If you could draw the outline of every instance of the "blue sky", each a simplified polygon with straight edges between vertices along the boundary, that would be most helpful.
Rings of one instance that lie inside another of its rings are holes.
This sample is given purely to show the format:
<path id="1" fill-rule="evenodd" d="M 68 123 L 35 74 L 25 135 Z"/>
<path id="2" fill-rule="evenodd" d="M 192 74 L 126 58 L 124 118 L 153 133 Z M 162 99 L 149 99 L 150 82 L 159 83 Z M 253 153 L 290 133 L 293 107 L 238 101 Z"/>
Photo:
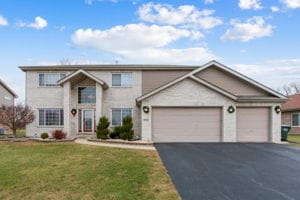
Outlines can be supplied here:
<path id="1" fill-rule="evenodd" d="M 161 1 L 124 0 L 28 0 L 24 1 L 14 0 L 0 0 L 0 78 L 9 84 L 20 96 L 19 101 L 24 101 L 24 73 L 18 69 L 18 65 L 48 65 L 59 64 L 61 60 L 67 60 L 71 63 L 76 64 L 115 63 L 116 59 L 121 64 L 140 63 L 201 65 L 214 59 L 247 75 L 275 89 L 291 82 L 300 82 L 300 0 L 225 0 Z"/>

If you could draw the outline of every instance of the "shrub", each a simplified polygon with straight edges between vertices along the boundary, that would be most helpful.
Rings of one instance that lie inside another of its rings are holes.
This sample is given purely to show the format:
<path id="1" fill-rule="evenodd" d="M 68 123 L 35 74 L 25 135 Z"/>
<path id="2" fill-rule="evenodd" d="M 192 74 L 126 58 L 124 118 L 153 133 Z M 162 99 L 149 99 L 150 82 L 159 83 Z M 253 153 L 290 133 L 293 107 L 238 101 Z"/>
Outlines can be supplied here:
<path id="1" fill-rule="evenodd" d="M 133 128 L 132 117 L 130 116 L 128 116 L 123 118 L 122 133 L 120 134 L 120 138 L 124 140 L 131 140 L 133 138 L 134 132 L 132 128 Z"/>
<path id="2" fill-rule="evenodd" d="M 98 139 L 102 139 L 104 140 L 108 139 L 108 136 L 110 132 L 108 128 L 110 124 L 109 119 L 106 117 L 104 116 L 100 118 L 97 126 L 96 134 Z"/>
<path id="3" fill-rule="evenodd" d="M 44 132 L 42 133 L 41 134 L 41 138 L 43 139 L 47 139 L 49 137 L 48 133 Z"/>
<path id="4" fill-rule="evenodd" d="M 61 130 L 54 130 L 56 131 L 52 132 L 52 137 L 56 139 L 62 139 L 66 138 L 66 134 Z"/>
<path id="5" fill-rule="evenodd" d="M 122 133 L 122 126 L 118 126 L 114 127 L 112 132 L 110 134 L 110 138 L 115 139 L 120 138 L 120 134 Z"/>

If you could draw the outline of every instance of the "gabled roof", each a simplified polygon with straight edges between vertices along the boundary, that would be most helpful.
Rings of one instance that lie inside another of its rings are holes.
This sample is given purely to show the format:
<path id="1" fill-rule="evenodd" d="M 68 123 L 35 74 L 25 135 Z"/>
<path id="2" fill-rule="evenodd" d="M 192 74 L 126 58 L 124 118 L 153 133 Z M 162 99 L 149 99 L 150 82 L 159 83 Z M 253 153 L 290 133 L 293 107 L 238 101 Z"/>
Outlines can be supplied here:
<path id="1" fill-rule="evenodd" d="M 288 96 L 288 101 L 284 102 L 281 107 L 282 111 L 287 111 L 300 110 L 300 94 L 296 94 Z"/>
<path id="2" fill-rule="evenodd" d="M 80 75 L 83 75 L 100 84 L 103 88 L 103 89 L 107 89 L 108 87 L 108 86 L 105 82 L 101 80 L 89 73 L 82 69 L 80 69 L 72 73 L 58 81 L 58 84 L 62 85 L 66 82 L 71 80 Z"/>
<path id="3" fill-rule="evenodd" d="M 8 92 L 12 94 L 14 98 L 18 98 L 18 97 L 14 91 L 0 79 L 0 85 L 2 85 Z"/>
<path id="4" fill-rule="evenodd" d="M 209 83 L 206 81 L 195 76 L 194 75 L 199 72 L 205 69 L 210 67 L 215 66 L 233 75 L 238 77 L 243 80 L 275 96 L 276 97 L 270 98 L 271 97 L 262 98 L 260 97 L 255 99 L 250 97 L 248 100 L 255 100 L 264 101 L 274 100 L 283 101 L 287 99 L 285 96 L 259 83 L 239 73 L 220 63 L 214 60 L 213 60 L 194 70 L 164 85 L 155 89 L 154 90 L 139 97 L 136 100 L 138 103 L 145 99 L 146 99 L 153 95 L 185 79 L 189 78 L 196 81 L 197 82 L 208 87 L 213 90 L 226 96 L 234 100 L 240 101 L 245 101 L 248 99 L 245 97 L 238 97 L 214 85 Z"/>

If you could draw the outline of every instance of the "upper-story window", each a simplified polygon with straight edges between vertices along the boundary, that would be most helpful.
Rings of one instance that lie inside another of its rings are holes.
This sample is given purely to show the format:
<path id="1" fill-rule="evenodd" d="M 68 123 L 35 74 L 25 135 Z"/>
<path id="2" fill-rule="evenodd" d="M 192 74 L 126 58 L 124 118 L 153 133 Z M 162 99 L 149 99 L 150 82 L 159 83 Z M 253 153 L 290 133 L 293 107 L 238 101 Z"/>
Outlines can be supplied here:
<path id="1" fill-rule="evenodd" d="M 131 87 L 132 85 L 132 73 L 113 73 L 112 76 L 112 86 L 117 87 Z"/>
<path id="2" fill-rule="evenodd" d="M 58 86 L 58 83 L 57 82 L 61 79 L 67 75 L 63 73 L 39 73 L 39 86 L 42 87 L 54 87 Z"/>
<path id="3" fill-rule="evenodd" d="M 96 102 L 96 88 L 94 87 L 78 87 L 78 103 L 81 104 L 95 104 Z"/>

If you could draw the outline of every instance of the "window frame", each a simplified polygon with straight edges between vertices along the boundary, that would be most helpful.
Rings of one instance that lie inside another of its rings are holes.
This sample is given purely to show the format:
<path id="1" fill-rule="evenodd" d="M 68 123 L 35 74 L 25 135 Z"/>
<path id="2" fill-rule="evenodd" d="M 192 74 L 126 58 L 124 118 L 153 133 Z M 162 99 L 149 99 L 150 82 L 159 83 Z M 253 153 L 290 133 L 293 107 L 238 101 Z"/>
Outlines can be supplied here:
<path id="1" fill-rule="evenodd" d="M 300 127 L 300 112 L 296 112 L 298 113 L 291 113 L 291 127 Z M 298 116 L 299 120 L 298 123 L 299 121 L 298 125 L 293 125 L 293 117 L 294 115 L 298 115 L 299 117 Z"/>
<path id="2" fill-rule="evenodd" d="M 46 76 L 44 75 L 55 74 L 59 74 L 60 79 L 59 77 L 58 81 L 67 76 L 67 73 L 63 72 L 64 73 L 56 72 L 39 72 L 37 73 L 38 81 L 37 79 L 38 83 L 38 87 L 41 88 L 55 88 L 62 87 L 57 83 L 54 85 L 50 85 L 52 86 L 48 85 L 48 86 L 44 83 L 42 86 L 40 83 L 40 75 L 44 74 L 42 75 Z"/>
<path id="3" fill-rule="evenodd" d="M 37 123 L 38 123 L 38 127 L 51 127 L 49 128 L 57 127 L 61 128 L 64 127 L 64 109 L 62 108 L 39 108 L 37 109 L 38 113 L 37 114 L 38 118 Z M 55 124 L 57 125 L 47 125 L 46 121 L 47 123 L 46 112 L 48 110 L 55 110 L 59 112 L 59 120 L 58 118 L 59 125 Z M 43 123 L 41 126 L 40 121 L 40 111 L 42 110 L 44 111 L 43 116 Z"/>
<path id="4" fill-rule="evenodd" d="M 131 116 L 133 119 L 133 109 L 129 107 L 125 107 L 127 108 L 112 108 L 110 114 L 111 123 L 111 127 L 122 126 L 123 122 L 123 120 L 122 116 L 123 110 L 127 109 L 131 110 Z M 122 120 L 121 118 L 121 123 L 118 125 L 114 125 L 113 122 L 113 113 L 112 115 L 113 111 L 114 110 L 121 110 L 121 116 Z"/>
<path id="5" fill-rule="evenodd" d="M 115 88 L 131 88 L 133 85 L 133 73 L 131 72 L 112 72 L 111 75 L 111 86 Z M 130 74 L 131 76 L 131 81 L 130 85 L 122 85 L 122 75 L 125 74 Z M 113 75 L 121 75 L 121 79 L 120 83 L 121 82 L 120 86 L 116 85 L 113 85 Z"/>
<path id="6" fill-rule="evenodd" d="M 77 86 L 77 100 L 76 100 L 78 105 L 96 105 L 97 99 L 97 95 L 96 86 Z M 79 88 L 87 88 L 88 87 L 96 89 L 95 90 L 95 103 L 79 103 Z"/>

